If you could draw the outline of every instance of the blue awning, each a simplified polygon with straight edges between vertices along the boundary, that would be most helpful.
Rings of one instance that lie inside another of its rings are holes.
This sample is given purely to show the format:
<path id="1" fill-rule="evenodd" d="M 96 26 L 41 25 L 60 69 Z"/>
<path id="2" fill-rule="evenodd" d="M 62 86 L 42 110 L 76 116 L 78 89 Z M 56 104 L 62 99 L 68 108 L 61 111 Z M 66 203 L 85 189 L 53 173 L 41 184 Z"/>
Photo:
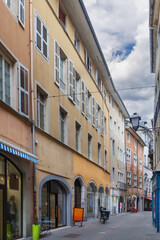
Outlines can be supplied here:
<path id="1" fill-rule="evenodd" d="M 0 149 L 1 149 L 8 152 L 20 157 L 28 160 L 38 164 L 38 157 L 32 154 L 31 153 L 17 147 L 1 139 L 0 140 Z"/>

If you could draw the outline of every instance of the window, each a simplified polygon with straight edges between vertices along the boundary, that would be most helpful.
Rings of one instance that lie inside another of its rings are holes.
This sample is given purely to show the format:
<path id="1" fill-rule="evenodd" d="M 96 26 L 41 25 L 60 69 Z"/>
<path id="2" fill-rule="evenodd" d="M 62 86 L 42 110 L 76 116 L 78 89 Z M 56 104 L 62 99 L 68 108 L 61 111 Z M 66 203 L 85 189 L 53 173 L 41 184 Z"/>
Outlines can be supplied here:
<path id="1" fill-rule="evenodd" d="M 81 89 L 80 91 L 81 88 L 80 83 L 81 83 L 79 74 L 78 74 L 76 70 L 75 84 L 75 104 L 78 110 L 79 109 L 80 111 L 80 93 Z"/>
<path id="2" fill-rule="evenodd" d="M 107 120 L 105 116 L 104 117 L 104 125 L 105 135 L 107 135 Z"/>
<path id="3" fill-rule="evenodd" d="M 67 79 L 67 57 L 56 40 L 54 42 L 54 79 L 55 83 L 59 86 L 63 93 L 66 93 Z M 69 61 L 68 66 L 68 78 L 70 81 L 70 74 L 72 77 L 72 85 L 73 83 L 73 65 L 71 61 Z M 73 90 L 72 93 L 73 94 Z M 73 95 L 71 96 L 73 97 Z"/>
<path id="4" fill-rule="evenodd" d="M 104 113 L 102 109 L 101 111 L 101 134 L 103 137 L 104 133 Z"/>
<path id="5" fill-rule="evenodd" d="M 139 177 L 139 188 L 142 188 L 142 177 Z"/>
<path id="6" fill-rule="evenodd" d="M 47 95 L 38 85 L 37 88 L 37 126 L 43 130 L 45 130 L 45 114 L 46 110 L 45 108 Z"/>
<path id="7" fill-rule="evenodd" d="M 28 71 L 25 67 L 20 64 L 19 67 L 19 110 L 21 114 L 27 117 L 29 116 L 29 86 L 28 75 Z"/>
<path id="8" fill-rule="evenodd" d="M 11 8 L 11 0 L 4 0 L 4 1 L 9 8 Z"/>
<path id="9" fill-rule="evenodd" d="M 76 32 L 74 34 L 74 45 L 78 52 L 80 53 L 80 40 Z"/>
<path id="10" fill-rule="evenodd" d="M 92 104 L 92 98 L 91 94 L 87 88 L 86 89 L 86 116 L 89 122 L 91 123 L 91 118 L 92 108 L 91 110 Z"/>
<path id="11" fill-rule="evenodd" d="M 137 166 L 137 155 L 138 154 L 134 153 L 134 166 L 138 167 Z"/>
<path id="12" fill-rule="evenodd" d="M 102 87 L 103 89 L 102 82 L 102 81 L 99 75 L 97 69 L 95 72 L 95 80 L 98 87 L 102 94 Z"/>
<path id="13" fill-rule="evenodd" d="M 75 125 L 75 145 L 76 151 L 81 152 L 81 126 L 76 120 Z"/>
<path id="14" fill-rule="evenodd" d="M 49 40 L 48 34 L 48 30 L 46 26 L 42 21 L 40 17 L 39 17 L 37 13 L 35 15 L 36 19 L 35 28 L 36 28 L 35 33 L 36 31 L 35 37 L 36 35 L 35 44 L 36 42 L 36 47 L 40 52 L 43 56 L 44 58 L 48 60 L 48 38 Z"/>
<path id="15" fill-rule="evenodd" d="M 115 104 L 113 98 L 112 99 L 112 107 L 114 110 L 114 106 Z"/>
<path id="16" fill-rule="evenodd" d="M 85 63 L 88 70 L 91 75 L 92 72 L 92 64 L 91 60 L 88 55 L 86 48 L 85 51 Z"/>
<path id="17" fill-rule="evenodd" d="M 142 169 L 142 158 L 140 158 L 139 161 L 139 167 L 141 171 Z"/>
<path id="18" fill-rule="evenodd" d="M 114 120 L 114 131 L 116 135 L 116 122 Z"/>
<path id="19" fill-rule="evenodd" d="M 88 135 L 88 157 L 91 161 L 92 157 L 92 137 L 89 133 Z"/>
<path id="20" fill-rule="evenodd" d="M 67 144 L 67 124 L 68 126 L 67 121 L 67 113 L 61 106 L 60 109 L 60 141 L 63 143 Z"/>
<path id="21" fill-rule="evenodd" d="M 107 171 L 107 150 L 105 150 L 104 153 L 104 167 Z"/>
<path id="22" fill-rule="evenodd" d="M 122 174 L 122 172 L 118 172 L 118 181 L 123 182 L 124 182 L 123 172 Z"/>
<path id="23" fill-rule="evenodd" d="M 137 147 L 137 143 L 138 143 L 136 139 L 134 139 L 134 145 L 136 149 Z"/>
<path id="24" fill-rule="evenodd" d="M 129 171 L 127 171 L 127 184 L 130 185 L 131 185 L 131 172 Z"/>
<path id="25" fill-rule="evenodd" d="M 112 182 L 115 183 L 115 168 L 113 166 L 112 171 Z"/>
<path id="26" fill-rule="evenodd" d="M 120 127 L 118 125 L 118 135 L 120 138 Z"/>
<path id="27" fill-rule="evenodd" d="M 127 132 L 127 142 L 130 143 L 130 134 L 131 133 Z"/>
<path id="28" fill-rule="evenodd" d="M 106 104 L 106 90 L 104 88 L 104 101 Z"/>
<path id="29" fill-rule="evenodd" d="M 95 126 L 95 100 L 93 96 L 92 99 L 92 125 Z"/>
<path id="30" fill-rule="evenodd" d="M 85 114 L 85 88 L 83 80 L 81 82 L 81 110 L 82 114 Z"/>
<path id="31" fill-rule="evenodd" d="M 60 3 L 59 4 L 59 20 L 63 28 L 66 29 L 66 15 L 63 8 L 62 7 Z"/>
<path id="32" fill-rule="evenodd" d="M 0 55 L 0 99 L 6 103 L 6 104 L 10 105 L 11 103 L 11 67 L 10 63 L 5 57 L 5 56 Z"/>
<path id="33" fill-rule="evenodd" d="M 109 97 L 109 103 L 112 104 L 112 98 L 110 94 Z"/>
<path id="34" fill-rule="evenodd" d="M 19 21 L 24 28 L 25 25 L 25 0 L 19 0 Z"/>
<path id="35" fill-rule="evenodd" d="M 131 150 L 128 148 L 126 148 L 127 160 L 127 161 L 131 162 Z"/>
<path id="36" fill-rule="evenodd" d="M 112 140 L 112 156 L 115 156 L 115 140 Z"/>
<path id="37" fill-rule="evenodd" d="M 102 144 L 98 143 L 98 164 L 101 165 L 101 145 Z"/>
<path id="38" fill-rule="evenodd" d="M 101 111 L 100 107 L 96 101 L 96 128 L 100 134 L 100 130 L 101 118 Z"/>
<path id="39" fill-rule="evenodd" d="M 137 174 L 134 174 L 134 186 L 137 187 Z"/>
<path id="40" fill-rule="evenodd" d="M 112 130 L 113 125 L 112 127 L 112 116 L 110 116 L 110 127 Z"/>
<path id="41" fill-rule="evenodd" d="M 144 157 L 144 166 L 147 166 L 147 159 L 145 154 Z"/>

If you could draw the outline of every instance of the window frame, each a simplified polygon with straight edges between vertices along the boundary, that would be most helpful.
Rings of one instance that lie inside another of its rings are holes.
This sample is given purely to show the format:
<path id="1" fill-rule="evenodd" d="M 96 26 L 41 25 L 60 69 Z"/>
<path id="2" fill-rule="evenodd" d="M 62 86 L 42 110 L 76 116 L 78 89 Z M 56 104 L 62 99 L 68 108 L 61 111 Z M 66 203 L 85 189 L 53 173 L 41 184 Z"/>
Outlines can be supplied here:
<path id="1" fill-rule="evenodd" d="M 130 143 L 130 134 L 127 130 L 127 142 Z"/>
<path id="2" fill-rule="evenodd" d="M 48 63 L 49 60 L 49 31 L 47 26 L 43 21 L 40 16 L 37 12 L 36 10 L 34 14 L 35 14 L 35 47 Z M 38 32 L 37 27 L 37 17 L 41 23 L 41 34 Z M 43 50 L 43 43 L 44 41 L 47 46 L 47 57 L 44 55 Z M 44 26 L 47 32 L 47 43 L 46 41 L 43 37 L 43 26 Z M 37 45 L 37 33 L 41 39 L 41 49 L 39 49 L 39 47 Z"/>
<path id="3" fill-rule="evenodd" d="M 19 1 L 19 6 L 18 13 L 19 11 L 18 18 L 18 19 L 23 28 L 25 28 L 25 0 L 20 0 Z M 24 22 L 22 22 L 21 17 L 21 6 L 24 12 Z M 24 1 L 24 3 L 22 2 Z"/>
<path id="4" fill-rule="evenodd" d="M 46 130 L 46 107 L 47 109 L 46 103 L 47 105 L 46 101 L 48 94 L 42 89 L 40 85 L 37 84 L 36 86 L 37 102 L 36 101 L 37 107 L 37 115 L 36 113 L 37 119 L 37 126 L 44 131 Z M 43 105 L 43 109 L 44 115 L 43 113 L 44 119 L 43 118 L 44 123 L 44 128 L 41 128 L 40 115 L 40 104 Z M 44 102 L 41 102 L 39 96 L 40 98 L 40 93 L 42 94 L 44 98 Z"/>
<path id="5" fill-rule="evenodd" d="M 20 114 L 28 118 L 29 118 L 29 71 L 23 64 L 19 63 L 19 110 Z M 21 92 L 24 92 L 28 97 L 28 114 L 23 113 L 21 110 Z M 20 72 L 21 66 L 27 73 L 27 79 L 28 91 L 27 91 L 23 88 L 21 86 L 21 76 L 20 78 L 21 74 Z"/>

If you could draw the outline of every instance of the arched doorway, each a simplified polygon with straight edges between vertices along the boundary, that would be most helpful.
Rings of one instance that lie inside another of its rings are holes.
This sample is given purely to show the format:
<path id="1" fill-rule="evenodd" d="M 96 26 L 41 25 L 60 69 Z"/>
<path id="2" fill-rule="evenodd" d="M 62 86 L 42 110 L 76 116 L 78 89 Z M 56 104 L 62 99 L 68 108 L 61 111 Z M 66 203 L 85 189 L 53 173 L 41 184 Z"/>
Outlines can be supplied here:
<path id="1" fill-rule="evenodd" d="M 105 193 L 105 206 L 106 210 L 110 210 L 110 204 L 109 197 L 110 199 L 109 192 L 109 188 L 110 187 L 106 186 Z"/>
<path id="2" fill-rule="evenodd" d="M 95 217 L 95 195 L 97 191 L 97 188 L 94 182 L 90 182 L 87 187 L 87 216 L 88 218 Z"/>
<path id="3" fill-rule="evenodd" d="M 11 239 L 16 239 L 22 237 L 22 175 L 20 171 L 10 160 L 10 159 L 0 154 L 0 239 L 7 239 L 7 235 L 10 234 Z"/>
<path id="4" fill-rule="evenodd" d="M 39 211 L 40 219 L 45 219 L 51 221 L 51 225 L 50 228 L 56 228 L 68 225 L 71 225 L 71 192 L 69 184 L 62 178 L 53 175 L 49 175 L 42 180 L 39 187 Z"/>
<path id="5" fill-rule="evenodd" d="M 100 210 L 100 207 L 104 207 L 104 189 L 102 185 L 99 186 L 98 195 L 98 210 Z"/>
<path id="6" fill-rule="evenodd" d="M 81 208 L 81 184 L 78 178 L 77 180 L 76 178 L 75 183 L 75 201 L 74 206 L 77 208 Z"/>

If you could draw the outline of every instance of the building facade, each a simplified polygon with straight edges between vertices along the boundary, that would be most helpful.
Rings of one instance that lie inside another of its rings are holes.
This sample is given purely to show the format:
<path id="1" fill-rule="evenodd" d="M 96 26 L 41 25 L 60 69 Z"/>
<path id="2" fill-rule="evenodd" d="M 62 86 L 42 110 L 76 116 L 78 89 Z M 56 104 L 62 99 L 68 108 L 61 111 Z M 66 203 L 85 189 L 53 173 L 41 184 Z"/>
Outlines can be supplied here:
<path id="1" fill-rule="evenodd" d="M 111 173 L 110 177 L 111 185 L 110 206 L 111 215 L 112 214 L 116 214 L 127 211 L 126 204 L 127 206 L 127 192 L 126 175 L 126 171 L 125 138 L 125 119 L 129 117 L 129 115 L 127 111 L 123 105 L 123 107 L 115 101 L 114 94 L 113 95 L 109 94 L 109 110 L 110 136 L 111 156 L 111 166 L 110 171 Z"/>
<path id="2" fill-rule="evenodd" d="M 0 239 L 4 240 L 8 237 L 14 239 L 29 235 L 31 234 L 31 225 L 33 217 L 33 211 L 34 207 L 33 200 L 33 165 L 39 161 L 33 153 L 33 138 L 32 131 L 33 127 L 32 122 L 31 89 L 30 66 L 30 50 L 29 17 L 29 1 L 10 1 L 0 0 L 0 7 L 1 11 L 0 18 L 0 98 L 0 179 Z"/>
<path id="3" fill-rule="evenodd" d="M 138 210 L 139 211 L 143 211 L 144 209 L 144 204 L 143 183 L 143 156 L 144 148 L 145 144 L 141 137 L 127 124 L 126 129 L 126 144 L 127 164 L 127 195 L 128 193 L 127 200 L 127 211 L 131 211 L 132 207 Z"/>

